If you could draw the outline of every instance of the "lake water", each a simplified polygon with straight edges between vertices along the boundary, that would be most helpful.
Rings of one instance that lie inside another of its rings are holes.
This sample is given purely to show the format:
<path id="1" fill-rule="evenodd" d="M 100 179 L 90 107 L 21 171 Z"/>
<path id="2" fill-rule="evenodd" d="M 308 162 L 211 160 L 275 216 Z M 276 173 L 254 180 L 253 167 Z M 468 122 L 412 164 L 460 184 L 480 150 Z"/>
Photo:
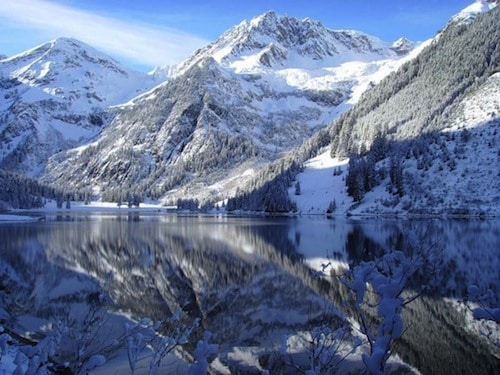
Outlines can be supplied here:
<path id="1" fill-rule="evenodd" d="M 451 369 L 460 369 L 461 373 L 493 373 L 500 363 L 489 339 L 473 333 L 465 312 L 455 307 L 454 300 L 463 298 L 469 285 L 476 285 L 482 293 L 490 292 L 488 303 L 500 305 L 500 220 L 409 220 L 294 218 L 257 218 L 222 216 L 186 216 L 170 214 L 74 214 L 48 216 L 44 222 L 0 224 L 0 274 L 2 282 L 0 294 L 4 308 L 0 310 L 0 322 L 17 330 L 39 331 L 46 322 L 66 318 L 94 300 L 97 291 L 104 290 L 107 309 L 134 318 L 168 319 L 179 307 L 186 312 L 186 322 L 198 318 L 200 323 L 195 342 L 205 330 L 213 333 L 212 342 L 219 344 L 218 370 L 236 373 L 260 373 L 262 368 L 278 368 L 279 349 L 284 334 L 290 336 L 327 322 L 332 326 L 341 324 L 338 316 L 346 313 L 337 278 L 317 278 L 312 271 L 320 269 L 322 264 L 330 263 L 334 269 L 378 257 L 392 249 L 410 251 L 419 248 L 432 252 L 439 267 L 433 279 L 439 287 L 430 294 L 423 296 L 404 309 L 406 332 L 393 351 L 424 373 L 450 373 Z M 185 352 L 192 352 L 195 344 L 188 344 Z M 287 367 L 288 373 L 294 373 L 293 368 Z"/>

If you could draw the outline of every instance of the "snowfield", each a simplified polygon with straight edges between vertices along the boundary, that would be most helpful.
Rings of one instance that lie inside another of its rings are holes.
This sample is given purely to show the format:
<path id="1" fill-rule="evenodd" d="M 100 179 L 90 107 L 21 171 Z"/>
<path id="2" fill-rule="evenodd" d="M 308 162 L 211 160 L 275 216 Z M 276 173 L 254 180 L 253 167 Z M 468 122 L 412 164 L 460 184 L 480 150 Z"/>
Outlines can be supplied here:
<path id="1" fill-rule="evenodd" d="M 331 202 L 335 200 L 337 208 L 336 213 L 339 212 L 345 213 L 352 204 L 352 198 L 347 195 L 344 178 L 347 171 L 347 167 L 348 159 L 340 160 L 336 158 L 331 158 L 329 150 L 326 150 L 318 156 L 305 163 L 305 168 L 304 172 L 298 175 L 297 179 L 301 188 L 301 195 L 295 195 L 295 186 L 289 189 L 289 194 L 292 199 L 296 201 L 299 214 L 325 214 Z M 334 177 L 334 172 L 340 169 L 341 174 Z"/>

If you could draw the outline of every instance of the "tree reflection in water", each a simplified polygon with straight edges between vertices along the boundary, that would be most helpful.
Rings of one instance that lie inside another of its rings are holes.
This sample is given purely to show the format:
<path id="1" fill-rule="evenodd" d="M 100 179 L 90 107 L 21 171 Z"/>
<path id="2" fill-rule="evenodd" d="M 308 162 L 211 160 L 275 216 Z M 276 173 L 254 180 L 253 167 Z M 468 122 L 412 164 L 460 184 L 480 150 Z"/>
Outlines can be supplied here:
<path id="1" fill-rule="evenodd" d="M 498 276 L 499 254 L 494 250 L 499 237 L 499 221 L 454 222 L 450 221 L 396 221 L 382 220 L 360 221 L 305 219 L 262 219 L 195 216 L 146 216 L 133 215 L 81 215 L 57 217 L 42 223 L 6 225 L 0 226 L 2 272 L 9 268 L 15 271 L 16 295 L 35 315 L 50 319 L 51 311 L 57 311 L 59 303 L 81 303 L 83 296 L 104 285 L 114 307 L 137 318 L 165 319 L 181 307 L 191 319 L 200 318 L 201 326 L 197 333 L 199 338 L 205 329 L 213 333 L 212 341 L 220 344 L 220 356 L 231 369 L 241 365 L 234 355 L 236 348 L 252 348 L 256 362 L 270 366 L 279 350 L 281 335 L 311 329 L 316 323 L 327 321 L 332 325 L 340 325 L 344 317 L 341 288 L 335 279 L 328 281 L 315 279 L 307 265 L 310 258 L 323 258 L 332 253 L 346 264 L 372 259 L 381 255 L 389 249 L 405 249 L 411 234 L 441 249 L 442 273 L 442 296 L 428 296 L 413 305 L 404 316 L 408 331 L 395 348 L 403 358 L 424 372 L 443 373 L 453 364 L 465 369 L 480 360 L 492 364 L 488 356 L 467 354 L 469 350 L 486 351 L 475 337 L 464 330 L 464 317 L 441 297 L 460 297 L 470 282 L 484 289 L 491 289 L 498 298 Z M 243 366 L 249 369 L 259 367 L 255 364 Z M 459 338 L 451 341 L 446 335 Z"/>

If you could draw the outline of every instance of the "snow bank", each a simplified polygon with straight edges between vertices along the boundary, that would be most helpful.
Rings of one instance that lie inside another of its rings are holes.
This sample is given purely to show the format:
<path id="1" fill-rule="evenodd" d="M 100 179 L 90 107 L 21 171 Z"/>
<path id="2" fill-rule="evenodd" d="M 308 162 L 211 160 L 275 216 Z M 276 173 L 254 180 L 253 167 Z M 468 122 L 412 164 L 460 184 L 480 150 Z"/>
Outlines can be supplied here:
<path id="1" fill-rule="evenodd" d="M 26 216 L 22 215 L 8 214 L 0 214 L 0 223 L 19 222 L 29 222 L 38 221 L 41 219 L 38 217 Z"/>

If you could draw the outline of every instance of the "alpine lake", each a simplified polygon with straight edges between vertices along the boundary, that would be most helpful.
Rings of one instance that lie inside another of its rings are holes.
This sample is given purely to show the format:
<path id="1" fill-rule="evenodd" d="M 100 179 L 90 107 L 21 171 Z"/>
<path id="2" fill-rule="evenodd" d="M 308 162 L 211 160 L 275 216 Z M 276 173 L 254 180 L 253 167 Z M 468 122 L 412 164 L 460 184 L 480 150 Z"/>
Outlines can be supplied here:
<path id="1" fill-rule="evenodd" d="M 188 368 L 171 360 L 173 352 L 184 364 L 192 362 L 196 344 L 208 330 L 212 335 L 209 342 L 219 345 L 217 359 L 211 358 L 213 372 L 260 374 L 264 368 L 271 373 L 299 373 L 300 357 L 307 358 L 307 345 L 300 345 L 300 338 L 318 326 L 336 328 L 354 320 L 347 302 L 349 293 L 342 280 L 343 271 L 360 263 L 378 259 L 388 252 L 399 250 L 407 254 L 425 250 L 434 266 L 432 275 L 420 274 L 407 285 L 406 296 L 419 295 L 403 308 L 404 334 L 394 342 L 391 353 L 423 374 L 488 374 L 500 371 L 500 351 L 497 345 L 499 325 L 491 321 L 476 321 L 471 318 L 472 305 L 462 303 L 471 285 L 483 297 L 480 301 L 491 308 L 500 306 L 500 220 L 407 219 L 296 217 L 251 217 L 220 215 L 186 215 L 157 212 L 124 212 L 44 214 L 42 221 L 0 223 L 0 303 L 0 324 L 36 341 L 57 324 L 66 328 L 62 346 L 68 351 L 82 351 L 77 332 L 93 331 L 84 349 L 102 354 L 110 364 L 123 348 L 114 348 L 109 342 L 123 336 L 125 321 L 150 320 L 168 322 L 182 310 L 175 330 L 193 328 L 190 336 L 165 359 L 171 367 L 158 373 L 183 373 Z M 360 367 L 360 353 L 365 346 L 346 356 L 342 366 Z M 283 337 L 288 337 L 288 353 L 282 351 Z M 354 327 L 351 334 L 364 338 Z M 166 328 L 164 335 L 175 335 Z M 430 285 L 422 292 L 422 283 Z M 89 321 L 89 310 L 95 320 Z M 408 373 L 401 367 L 397 373 Z"/>

